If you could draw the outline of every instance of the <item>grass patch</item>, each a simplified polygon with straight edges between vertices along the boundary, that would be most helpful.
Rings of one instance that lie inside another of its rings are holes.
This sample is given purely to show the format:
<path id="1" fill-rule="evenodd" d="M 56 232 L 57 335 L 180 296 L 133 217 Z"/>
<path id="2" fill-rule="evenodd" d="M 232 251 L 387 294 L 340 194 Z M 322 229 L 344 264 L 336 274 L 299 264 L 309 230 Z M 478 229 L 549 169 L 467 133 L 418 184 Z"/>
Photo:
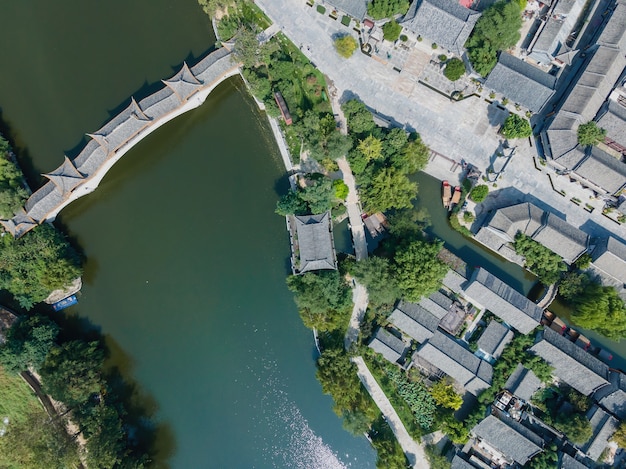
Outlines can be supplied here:
<path id="1" fill-rule="evenodd" d="M 7 373 L 0 367 L 0 422 L 5 416 L 9 418 L 10 422 L 23 422 L 31 412 L 38 410 L 44 412 L 35 395 L 27 384 L 18 376 Z"/>
<path id="2" fill-rule="evenodd" d="M 326 8 L 325 7 L 321 5 L 317 5 L 316 9 L 318 13 L 323 14 L 326 12 Z"/>
<path id="3" fill-rule="evenodd" d="M 348 15 L 344 15 L 341 20 L 341 24 L 342 24 L 347 27 L 349 27 L 351 20 L 351 19 Z"/>
<path id="4" fill-rule="evenodd" d="M 232 7 L 228 9 L 229 14 L 221 19 L 217 24 L 218 33 L 221 39 L 226 41 L 231 39 L 237 32 L 241 26 L 248 25 L 255 25 L 259 31 L 265 30 L 272 24 L 270 20 L 260 9 L 257 5 L 251 2 L 240 2 L 236 8 Z"/>
<path id="5" fill-rule="evenodd" d="M 292 162 L 295 164 L 299 163 L 300 159 L 300 155 L 302 148 L 302 141 L 300 137 L 294 128 L 290 126 L 285 125 L 283 120 L 280 120 L 280 125 L 284 135 L 286 143 L 288 147 Z"/>

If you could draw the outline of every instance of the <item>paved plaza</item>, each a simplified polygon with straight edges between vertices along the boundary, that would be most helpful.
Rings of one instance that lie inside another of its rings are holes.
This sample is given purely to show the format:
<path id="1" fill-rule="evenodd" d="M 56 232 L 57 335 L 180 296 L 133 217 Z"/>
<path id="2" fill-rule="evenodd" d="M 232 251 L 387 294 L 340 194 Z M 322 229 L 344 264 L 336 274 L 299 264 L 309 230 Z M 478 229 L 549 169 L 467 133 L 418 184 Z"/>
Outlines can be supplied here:
<path id="1" fill-rule="evenodd" d="M 309 7 L 304 0 L 256 0 L 258 4 L 281 29 L 334 84 L 341 102 L 357 97 L 373 111 L 394 125 L 417 131 L 433 151 L 446 157 L 434 157 L 425 171 L 440 179 L 455 181 L 461 176 L 462 166 L 451 164 L 450 160 L 472 163 L 485 173 L 502 149 L 503 139 L 497 132 L 507 113 L 498 102 L 488 103 L 483 96 L 454 101 L 418 82 L 428 68 L 433 51 L 428 55 L 428 44 L 419 43 L 404 58 L 404 67 L 401 72 L 394 70 L 393 62 L 377 61 L 357 51 L 350 59 L 343 59 L 334 51 L 333 40 L 339 34 L 356 33 L 339 22 L 317 12 L 315 7 Z M 493 195 L 483 208 L 528 200 L 554 211 L 593 236 L 603 236 L 611 232 L 626 240 L 626 228 L 602 215 L 603 200 L 590 198 L 591 193 L 563 176 L 551 175 L 554 187 L 565 192 L 565 196 L 555 191 L 548 177 L 549 169 L 534 164 L 535 150 L 527 140 L 510 141 L 511 146 L 517 146 L 515 155 L 492 189 Z M 592 213 L 585 209 L 586 203 L 593 207 Z M 570 200 L 580 201 L 578 205 Z"/>

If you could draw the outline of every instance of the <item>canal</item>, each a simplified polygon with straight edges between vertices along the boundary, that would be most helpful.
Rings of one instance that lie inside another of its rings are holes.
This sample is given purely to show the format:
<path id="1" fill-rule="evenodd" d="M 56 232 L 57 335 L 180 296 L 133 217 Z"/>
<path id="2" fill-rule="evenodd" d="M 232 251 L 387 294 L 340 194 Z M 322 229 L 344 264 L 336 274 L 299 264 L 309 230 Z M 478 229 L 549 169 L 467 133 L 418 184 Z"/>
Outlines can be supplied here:
<path id="1" fill-rule="evenodd" d="M 180 468 L 374 468 L 376 455 L 365 438 L 347 434 L 315 377 L 315 352 L 312 334 L 303 327 L 285 282 L 290 248 L 283 218 L 274 214 L 276 199 L 288 187 L 282 164 L 265 117 L 257 110 L 237 77 L 221 85 L 201 107 L 167 124 L 131 150 L 105 178 L 97 191 L 64 209 L 59 220 L 88 256 L 79 304 L 66 313 L 87 319 L 104 333 L 113 352 L 111 362 L 137 384 L 146 406 L 155 410 L 160 427 L 157 466 Z M 31 184 L 37 188 L 43 174 L 63 162 L 63 154 L 76 155 L 86 133 L 96 130 L 131 97 L 148 93 L 156 82 L 173 74 L 185 59 L 192 63 L 214 43 L 209 22 L 194 0 L 85 1 L 69 0 L 53 4 L 42 1 L 6 3 L 3 7 L 0 89 L 3 128 L 16 144 Z"/>

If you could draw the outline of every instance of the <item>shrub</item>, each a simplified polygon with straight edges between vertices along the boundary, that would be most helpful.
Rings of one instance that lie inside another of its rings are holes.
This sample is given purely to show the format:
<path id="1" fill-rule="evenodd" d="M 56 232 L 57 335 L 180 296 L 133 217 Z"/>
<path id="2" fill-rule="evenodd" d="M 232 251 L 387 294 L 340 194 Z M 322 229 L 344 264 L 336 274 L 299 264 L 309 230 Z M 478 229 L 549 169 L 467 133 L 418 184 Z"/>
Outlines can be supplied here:
<path id="1" fill-rule="evenodd" d="M 341 20 L 341 23 L 345 26 L 349 26 L 351 21 L 351 18 L 349 16 L 345 15 L 344 15 Z"/>
<path id="2" fill-rule="evenodd" d="M 487 185 L 482 185 L 482 184 L 474 187 L 471 192 L 469 196 L 471 200 L 478 203 L 482 202 L 487 196 L 489 192 L 489 189 Z"/>
<path id="3" fill-rule="evenodd" d="M 402 30 L 402 28 L 395 20 L 391 20 L 383 25 L 382 27 L 384 39 L 392 42 L 396 41 L 399 37 Z"/>
<path id="4" fill-rule="evenodd" d="M 433 44 L 431 46 L 433 50 L 437 49 L 438 47 L 439 46 L 435 43 L 431 43 Z"/>
<path id="5" fill-rule="evenodd" d="M 502 135 L 503 135 L 507 138 L 513 139 L 514 138 L 526 138 L 532 136 L 532 130 L 529 122 L 527 119 L 523 118 L 516 114 L 509 114 L 501 130 Z"/>
<path id="6" fill-rule="evenodd" d="M 452 58 L 447 62 L 444 72 L 444 76 L 451 81 L 455 81 L 462 77 L 465 73 L 465 65 L 462 60 L 456 58 Z"/>
<path id="7" fill-rule="evenodd" d="M 323 14 L 326 12 L 326 8 L 325 7 L 321 5 L 317 5 L 317 7 L 316 8 L 318 13 Z"/>
<path id="8" fill-rule="evenodd" d="M 471 212 L 467 211 L 465 211 L 463 215 L 463 218 L 466 223 L 470 223 L 474 221 L 475 217 Z"/>
<path id="9" fill-rule="evenodd" d="M 594 145 L 603 141 L 606 134 L 606 130 L 597 126 L 597 125 L 593 120 L 584 124 L 580 125 L 577 131 L 578 143 L 585 146 L 590 145 Z"/>
<path id="10" fill-rule="evenodd" d="M 336 50 L 342 57 L 347 58 L 351 57 L 355 51 L 358 47 L 357 41 L 350 35 L 346 35 L 335 39 L 334 45 Z"/>
<path id="11" fill-rule="evenodd" d="M 422 42 L 423 38 L 421 36 L 417 36 L 417 40 L 418 42 Z"/>
<path id="12" fill-rule="evenodd" d="M 402 34 L 401 33 L 400 37 L 399 37 L 402 42 L 406 42 L 408 39 L 408 37 L 406 35 Z"/>
<path id="13" fill-rule="evenodd" d="M 546 285 L 550 285 L 556 282 L 560 279 L 562 272 L 566 271 L 567 267 L 560 256 L 528 236 L 519 232 L 515 239 L 514 246 L 515 252 L 525 258 L 525 267 L 534 272 L 542 283 Z"/>
<path id="14" fill-rule="evenodd" d="M 509 103 L 509 99 L 505 97 L 504 97 L 501 102 L 501 104 L 505 106 Z"/>
<path id="15" fill-rule="evenodd" d="M 440 54 L 438 57 L 439 61 L 444 62 L 448 61 L 447 60 L 447 56 L 444 54 Z"/>

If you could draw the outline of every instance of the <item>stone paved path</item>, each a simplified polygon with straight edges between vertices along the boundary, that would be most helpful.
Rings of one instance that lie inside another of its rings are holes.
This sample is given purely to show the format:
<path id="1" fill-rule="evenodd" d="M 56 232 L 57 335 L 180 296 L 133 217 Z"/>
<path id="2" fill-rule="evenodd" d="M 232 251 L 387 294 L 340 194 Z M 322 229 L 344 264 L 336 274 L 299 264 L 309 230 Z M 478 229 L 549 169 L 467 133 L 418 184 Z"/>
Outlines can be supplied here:
<path id="1" fill-rule="evenodd" d="M 355 281 L 353 289 L 353 310 L 350 321 L 349 326 L 344 339 L 344 346 L 346 350 L 349 350 L 358 338 L 360 324 L 366 312 L 368 304 L 368 294 L 366 288 L 362 285 Z"/>
<path id="2" fill-rule="evenodd" d="M 429 465 L 423 447 L 414 441 L 407 431 L 389 400 L 382 390 L 369 370 L 362 357 L 358 356 L 351 359 L 358 366 L 358 375 L 361 381 L 380 409 L 406 455 L 412 467 L 428 469 Z"/>

